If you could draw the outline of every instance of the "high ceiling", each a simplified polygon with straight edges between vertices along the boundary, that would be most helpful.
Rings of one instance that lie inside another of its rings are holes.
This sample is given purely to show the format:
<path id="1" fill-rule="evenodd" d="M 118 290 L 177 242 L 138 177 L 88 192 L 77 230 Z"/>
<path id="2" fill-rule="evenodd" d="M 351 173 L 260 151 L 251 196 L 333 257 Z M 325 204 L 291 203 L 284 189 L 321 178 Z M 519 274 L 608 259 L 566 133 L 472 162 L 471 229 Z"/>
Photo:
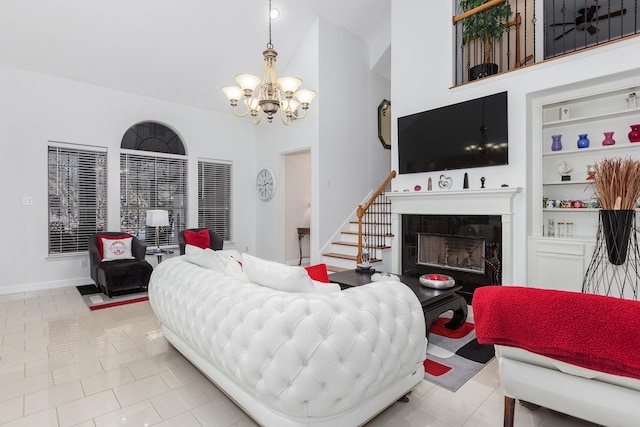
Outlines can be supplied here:
<path id="1" fill-rule="evenodd" d="M 264 68 L 262 54 L 268 39 L 267 0 L 55 0 L 0 0 L 0 63 L 194 106 L 228 112 L 228 103 L 219 87 L 233 83 L 234 74 L 245 72 L 261 75 Z M 282 69 L 317 16 L 343 27 L 369 43 L 390 20 L 390 0 L 273 0 L 273 7 L 280 9 L 281 17 L 273 23 L 273 44 L 279 55 L 279 69 Z"/>

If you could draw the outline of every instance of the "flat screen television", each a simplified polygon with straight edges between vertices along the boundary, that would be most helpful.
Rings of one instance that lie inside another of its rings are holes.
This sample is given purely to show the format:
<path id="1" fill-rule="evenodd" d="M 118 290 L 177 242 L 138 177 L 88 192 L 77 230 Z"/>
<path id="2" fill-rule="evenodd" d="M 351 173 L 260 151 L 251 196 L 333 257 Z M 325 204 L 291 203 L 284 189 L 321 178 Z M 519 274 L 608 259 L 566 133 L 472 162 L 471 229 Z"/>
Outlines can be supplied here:
<path id="1" fill-rule="evenodd" d="M 400 174 L 473 168 L 508 164 L 508 136 L 507 91 L 398 118 L 398 142 L 399 170 Z"/>

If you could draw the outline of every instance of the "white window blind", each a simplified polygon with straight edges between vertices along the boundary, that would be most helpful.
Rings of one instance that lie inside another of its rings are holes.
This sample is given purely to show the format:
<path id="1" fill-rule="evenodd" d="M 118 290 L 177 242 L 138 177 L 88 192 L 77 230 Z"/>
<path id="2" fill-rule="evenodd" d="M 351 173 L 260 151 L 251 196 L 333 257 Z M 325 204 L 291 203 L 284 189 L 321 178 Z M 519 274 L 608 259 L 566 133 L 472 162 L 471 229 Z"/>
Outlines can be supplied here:
<path id="1" fill-rule="evenodd" d="M 148 245 L 155 245 L 156 232 L 155 227 L 146 227 L 146 211 L 150 209 L 160 209 L 169 211 L 169 226 L 159 228 L 159 246 L 178 245 L 178 232 L 185 228 L 187 213 L 187 161 L 183 156 L 153 154 L 145 155 L 121 152 L 120 159 L 121 172 L 120 183 L 121 211 L 120 216 L 121 230 L 136 236 Z"/>
<path id="2" fill-rule="evenodd" d="M 199 160 L 198 165 L 198 226 L 208 228 L 213 231 L 225 241 L 231 241 L 231 173 L 232 165 L 228 163 L 211 161 Z"/>
<path id="3" fill-rule="evenodd" d="M 106 180 L 107 170 L 106 166 L 107 152 L 73 147 L 48 145 L 48 206 L 49 216 L 48 251 L 50 255 L 80 252 L 88 250 L 88 237 L 99 231 L 104 231 L 107 221 L 107 184 Z"/>

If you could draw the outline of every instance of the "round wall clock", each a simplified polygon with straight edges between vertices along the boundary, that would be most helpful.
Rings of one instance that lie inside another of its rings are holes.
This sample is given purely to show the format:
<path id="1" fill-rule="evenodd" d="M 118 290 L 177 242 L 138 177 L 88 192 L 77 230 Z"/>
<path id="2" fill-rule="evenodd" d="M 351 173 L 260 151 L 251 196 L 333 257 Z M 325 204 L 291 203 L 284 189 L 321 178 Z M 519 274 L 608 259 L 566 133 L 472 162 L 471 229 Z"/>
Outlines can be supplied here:
<path id="1" fill-rule="evenodd" d="M 275 193 L 276 185 L 275 173 L 271 169 L 265 168 L 258 172 L 256 180 L 256 187 L 259 198 L 264 201 L 268 201 L 272 199 Z"/>

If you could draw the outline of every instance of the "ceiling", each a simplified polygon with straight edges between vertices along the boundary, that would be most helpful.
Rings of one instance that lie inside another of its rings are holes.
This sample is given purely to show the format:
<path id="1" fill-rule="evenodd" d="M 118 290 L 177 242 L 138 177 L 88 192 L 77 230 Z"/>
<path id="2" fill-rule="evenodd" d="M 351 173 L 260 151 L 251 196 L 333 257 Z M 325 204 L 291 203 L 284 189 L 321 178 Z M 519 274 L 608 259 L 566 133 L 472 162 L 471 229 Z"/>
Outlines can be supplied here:
<path id="1" fill-rule="evenodd" d="M 264 69 L 262 54 L 268 40 L 268 0 L 111 0 L 107 1 L 91 0 L 0 0 L 0 63 L 24 69 L 51 74 L 98 85 L 213 110 L 229 112 L 228 102 L 220 90 L 222 86 L 232 84 L 234 75 L 243 71 L 261 75 Z M 317 16 L 345 28 L 369 43 L 390 21 L 390 0 L 273 0 L 273 7 L 280 9 L 281 17 L 273 23 L 273 44 L 279 55 L 279 69 L 282 69 Z"/>

